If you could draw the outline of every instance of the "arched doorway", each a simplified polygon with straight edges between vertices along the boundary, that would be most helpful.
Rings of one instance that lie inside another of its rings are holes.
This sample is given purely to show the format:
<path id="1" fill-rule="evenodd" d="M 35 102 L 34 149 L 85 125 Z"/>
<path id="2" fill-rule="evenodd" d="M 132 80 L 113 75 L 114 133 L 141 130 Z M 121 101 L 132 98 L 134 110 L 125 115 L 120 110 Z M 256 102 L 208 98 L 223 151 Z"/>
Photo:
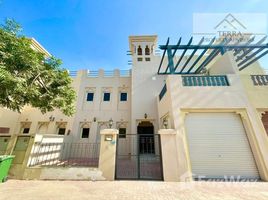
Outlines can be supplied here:
<path id="1" fill-rule="evenodd" d="M 139 153 L 142 154 L 154 154 L 155 152 L 154 135 L 154 128 L 153 124 L 149 121 L 143 121 L 138 124 L 137 131 L 139 140 Z"/>

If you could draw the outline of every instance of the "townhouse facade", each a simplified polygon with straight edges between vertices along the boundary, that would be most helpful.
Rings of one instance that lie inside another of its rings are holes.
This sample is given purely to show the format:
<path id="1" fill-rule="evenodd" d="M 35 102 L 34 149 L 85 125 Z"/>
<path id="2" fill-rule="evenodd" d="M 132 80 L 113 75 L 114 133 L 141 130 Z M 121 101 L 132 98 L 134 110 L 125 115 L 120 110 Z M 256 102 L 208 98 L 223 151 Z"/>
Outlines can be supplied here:
<path id="1" fill-rule="evenodd" d="M 101 129 L 117 129 L 119 133 L 116 143 L 115 179 L 151 179 L 177 181 L 182 180 L 189 172 L 192 179 L 207 178 L 219 178 L 235 176 L 247 179 L 268 180 L 268 76 L 258 62 L 253 62 L 242 70 L 239 69 L 234 50 L 229 50 L 223 53 L 206 66 L 205 72 L 198 69 L 209 56 L 208 52 L 199 60 L 200 64 L 196 61 L 199 57 L 194 54 L 190 55 L 176 56 L 175 51 L 169 53 L 168 44 L 166 44 L 168 56 L 162 56 L 156 53 L 158 46 L 156 34 L 149 36 L 129 36 L 129 44 L 132 68 L 128 70 L 97 71 L 83 70 L 69 72 L 73 80 L 72 86 L 76 92 L 76 113 L 71 117 L 67 117 L 57 110 L 44 114 L 32 107 L 25 107 L 21 114 L 1 108 L 0 113 L 0 131 L 2 147 L 6 146 L 4 138 L 10 135 L 25 136 L 60 136 L 64 142 L 84 144 L 101 143 Z M 182 67 L 180 74 L 172 70 L 172 63 L 179 63 L 175 69 Z M 161 66 L 167 67 L 161 72 Z M 83 152 L 83 145 L 78 149 Z M 191 71 L 197 67 L 195 73 Z M 183 71 L 189 67 L 187 72 Z M 1 152 L 5 152 L 4 147 Z"/>

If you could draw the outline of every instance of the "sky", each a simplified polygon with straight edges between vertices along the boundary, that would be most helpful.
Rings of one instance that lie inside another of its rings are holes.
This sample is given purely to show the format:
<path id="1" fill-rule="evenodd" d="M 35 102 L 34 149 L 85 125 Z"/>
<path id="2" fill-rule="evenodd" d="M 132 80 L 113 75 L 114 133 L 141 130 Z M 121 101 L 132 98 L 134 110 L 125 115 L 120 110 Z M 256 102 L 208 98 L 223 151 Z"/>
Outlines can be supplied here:
<path id="1" fill-rule="evenodd" d="M 176 43 L 179 37 L 182 37 L 185 44 L 191 36 L 193 31 L 193 13 L 263 13 L 268 15 L 268 0 L 225 0 L 220 1 L 210 0 L 146 0 L 85 0 L 0 0 L 0 23 L 3 23 L 6 18 L 13 18 L 23 26 L 23 33 L 29 37 L 33 37 L 47 49 L 52 54 L 63 61 L 63 67 L 71 70 L 86 69 L 95 70 L 101 68 L 107 70 L 116 69 L 129 69 L 128 60 L 132 59 L 127 55 L 128 45 L 128 36 L 133 35 L 150 35 L 154 34 L 158 35 L 158 44 L 164 44 L 168 36 L 171 38 L 171 43 Z M 260 61 L 267 65 L 263 67 L 268 68 L 268 55 Z"/>

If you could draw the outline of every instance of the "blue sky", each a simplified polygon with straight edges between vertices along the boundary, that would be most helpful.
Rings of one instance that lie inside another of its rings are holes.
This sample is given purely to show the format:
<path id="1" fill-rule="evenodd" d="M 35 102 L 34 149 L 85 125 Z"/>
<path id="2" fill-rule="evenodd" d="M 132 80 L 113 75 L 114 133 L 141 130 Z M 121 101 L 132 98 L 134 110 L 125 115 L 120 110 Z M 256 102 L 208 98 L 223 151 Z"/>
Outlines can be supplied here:
<path id="1" fill-rule="evenodd" d="M 126 62 L 131 59 L 125 54 L 128 49 L 128 35 L 157 34 L 159 37 L 159 44 L 164 44 L 168 36 L 174 44 L 181 35 L 185 41 L 190 38 L 192 31 L 193 13 L 244 13 L 248 12 L 257 13 L 264 13 L 268 14 L 268 0 L 238 0 L 234 1 L 192 0 L 187 1 L 179 0 L 170 0 L 166 1 L 160 0 L 94 0 L 4 0 L 0 0 L 0 20 L 2 24 L 5 18 L 12 18 L 19 22 L 24 28 L 24 32 L 27 36 L 36 38 L 50 53 L 63 60 L 63 66 L 71 70 L 82 69 L 111 69 L 115 68 L 126 69 L 130 68 Z"/>

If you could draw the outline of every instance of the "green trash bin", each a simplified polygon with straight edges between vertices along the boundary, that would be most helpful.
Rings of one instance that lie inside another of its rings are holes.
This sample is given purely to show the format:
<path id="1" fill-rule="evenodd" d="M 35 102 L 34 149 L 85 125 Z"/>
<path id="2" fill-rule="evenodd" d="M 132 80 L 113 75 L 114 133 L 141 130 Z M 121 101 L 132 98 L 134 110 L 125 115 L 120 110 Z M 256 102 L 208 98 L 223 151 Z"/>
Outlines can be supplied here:
<path id="1" fill-rule="evenodd" d="M 9 155 L 1 155 L 0 158 L 0 183 L 3 182 L 5 182 L 7 179 L 8 174 L 12 161 L 15 156 Z"/>

